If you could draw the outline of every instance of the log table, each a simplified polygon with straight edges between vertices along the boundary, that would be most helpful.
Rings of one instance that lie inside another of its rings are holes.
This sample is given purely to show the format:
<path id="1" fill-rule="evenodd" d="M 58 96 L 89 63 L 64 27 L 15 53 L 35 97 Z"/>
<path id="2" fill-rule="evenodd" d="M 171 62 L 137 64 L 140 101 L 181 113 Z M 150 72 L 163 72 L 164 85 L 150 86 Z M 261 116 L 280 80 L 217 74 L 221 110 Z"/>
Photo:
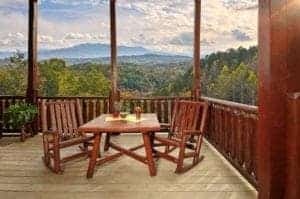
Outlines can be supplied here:
<path id="1" fill-rule="evenodd" d="M 122 155 L 126 155 L 135 159 L 147 165 L 149 169 L 150 176 L 156 176 L 156 169 L 152 154 L 153 150 L 153 133 L 160 130 L 160 125 L 156 114 L 142 114 L 140 121 L 135 121 L 132 119 L 136 115 L 128 115 L 127 118 L 132 118 L 127 120 L 123 120 L 113 119 L 110 114 L 104 114 L 99 117 L 79 127 L 79 131 L 86 133 L 93 133 L 95 136 L 93 145 L 93 149 L 89 159 L 89 164 L 87 172 L 87 178 L 92 178 L 94 171 L 96 165 L 101 165 Z M 117 145 L 109 140 L 109 135 L 115 133 L 140 133 L 143 137 L 144 144 L 128 149 L 122 147 Z M 107 137 L 106 144 L 105 148 L 108 149 L 110 147 L 120 152 L 111 155 L 107 155 L 99 158 L 99 154 L 101 139 L 103 133 L 107 133 Z M 145 147 L 146 156 L 143 156 L 134 152 L 136 150 L 141 148 Z"/>

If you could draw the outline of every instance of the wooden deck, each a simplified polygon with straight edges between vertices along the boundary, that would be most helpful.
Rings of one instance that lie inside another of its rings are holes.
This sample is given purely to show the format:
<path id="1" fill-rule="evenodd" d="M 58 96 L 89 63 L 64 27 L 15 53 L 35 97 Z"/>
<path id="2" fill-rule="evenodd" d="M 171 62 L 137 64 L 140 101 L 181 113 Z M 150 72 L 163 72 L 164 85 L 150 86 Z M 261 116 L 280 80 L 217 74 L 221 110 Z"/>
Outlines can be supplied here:
<path id="1" fill-rule="evenodd" d="M 170 198 L 174 199 L 178 198 L 235 199 L 255 199 L 257 195 L 256 191 L 245 182 L 215 151 L 205 144 L 201 151 L 206 155 L 204 161 L 192 170 L 184 174 L 179 175 L 174 173 L 175 165 L 163 160 L 157 160 L 158 173 L 156 177 L 149 177 L 148 168 L 144 165 L 134 160 L 124 156 L 97 169 L 93 179 L 87 180 L 85 176 L 88 162 L 85 158 L 67 164 L 64 175 L 57 175 L 52 173 L 44 167 L 41 158 L 43 152 L 41 136 L 36 136 L 22 143 L 13 138 L 4 138 L 0 140 L 0 198 L 6 199 L 15 198 L 31 199 L 38 198 L 53 198 L 57 199 L 64 198 L 131 198 L 143 199 L 146 198 Z M 122 143 L 127 146 L 131 146 L 141 142 L 142 138 L 136 135 L 113 137 L 113 141 Z M 143 148 L 139 151 L 143 154 Z"/>

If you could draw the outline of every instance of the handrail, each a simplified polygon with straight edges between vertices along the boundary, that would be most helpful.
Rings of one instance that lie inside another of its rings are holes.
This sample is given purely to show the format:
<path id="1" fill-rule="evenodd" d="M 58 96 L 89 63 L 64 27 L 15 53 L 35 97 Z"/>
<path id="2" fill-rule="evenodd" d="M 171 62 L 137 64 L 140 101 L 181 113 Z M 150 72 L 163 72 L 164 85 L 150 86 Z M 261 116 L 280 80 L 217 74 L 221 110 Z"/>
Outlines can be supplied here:
<path id="1" fill-rule="evenodd" d="M 202 97 L 202 99 L 207 101 L 211 103 L 223 105 L 233 107 L 231 108 L 236 108 L 245 110 L 246 111 L 250 111 L 256 113 L 258 112 L 258 107 L 256 106 L 244 104 L 230 101 L 218 99 L 207 97 Z"/>
<path id="2" fill-rule="evenodd" d="M 154 96 L 152 97 L 121 97 L 121 99 L 126 100 L 162 100 L 171 99 L 169 100 L 174 99 L 172 100 L 181 99 L 191 99 L 191 97 L 181 96 Z"/>
<path id="3" fill-rule="evenodd" d="M 25 96 L 21 96 L 7 95 L 0 95 L 0 99 L 8 99 L 6 98 L 15 99 L 25 99 L 26 97 Z"/>
<path id="4" fill-rule="evenodd" d="M 106 99 L 109 97 L 101 96 L 86 96 L 88 97 L 82 96 L 59 96 L 51 97 L 45 96 L 41 96 L 37 98 L 42 99 Z"/>

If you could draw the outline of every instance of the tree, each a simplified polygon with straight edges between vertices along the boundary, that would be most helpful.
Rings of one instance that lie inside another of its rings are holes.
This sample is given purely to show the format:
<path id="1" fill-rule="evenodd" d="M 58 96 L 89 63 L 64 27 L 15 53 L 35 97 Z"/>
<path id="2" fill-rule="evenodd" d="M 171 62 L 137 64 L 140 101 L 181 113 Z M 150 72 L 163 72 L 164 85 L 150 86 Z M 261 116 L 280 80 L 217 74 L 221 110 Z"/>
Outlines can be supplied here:
<path id="1" fill-rule="evenodd" d="M 40 71 L 40 78 L 39 76 L 40 82 L 40 94 L 43 96 L 57 96 L 59 93 L 59 79 L 62 74 L 66 68 L 66 64 L 64 60 L 58 59 L 50 59 L 39 63 Z"/>
<path id="2" fill-rule="evenodd" d="M 17 52 L 16 54 L 9 59 L 9 63 L 1 67 L 0 68 L 0 95 L 24 95 L 26 91 L 26 81 L 27 73 L 26 69 L 27 64 L 25 60 L 24 59 L 24 55 L 20 53 Z"/>

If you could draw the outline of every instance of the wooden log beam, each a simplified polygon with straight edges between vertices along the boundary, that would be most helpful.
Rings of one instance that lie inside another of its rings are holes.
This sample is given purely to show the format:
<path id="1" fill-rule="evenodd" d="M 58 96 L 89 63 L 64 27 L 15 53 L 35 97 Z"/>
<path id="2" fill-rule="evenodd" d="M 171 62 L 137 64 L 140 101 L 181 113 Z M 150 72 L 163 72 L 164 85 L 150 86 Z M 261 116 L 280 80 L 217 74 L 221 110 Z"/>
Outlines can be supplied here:
<path id="1" fill-rule="evenodd" d="M 200 82 L 201 84 L 200 69 L 201 59 L 200 56 L 200 42 L 201 36 L 200 38 L 201 26 L 201 0 L 195 0 L 195 17 L 194 21 L 195 25 L 194 26 L 194 54 L 193 73 L 193 82 L 192 95 L 194 99 L 198 99 L 201 95 L 201 87 Z"/>
<path id="2" fill-rule="evenodd" d="M 257 152 L 258 156 L 258 168 L 259 198 L 262 199 L 300 198 L 299 194 L 292 197 L 287 195 L 288 186 L 287 183 L 287 176 L 290 171 L 287 166 L 288 158 L 292 154 L 286 149 L 291 141 L 287 138 L 290 132 L 288 132 L 288 109 L 287 103 L 288 99 L 287 94 L 300 91 L 300 85 L 299 81 L 300 73 L 300 67 L 298 66 L 300 61 L 300 17 L 299 12 L 300 8 L 300 4 L 298 0 L 280 0 L 276 1 L 270 0 L 260 0 L 259 3 L 259 115 L 258 134 L 257 138 L 258 148 Z"/>
<path id="3" fill-rule="evenodd" d="M 300 92 L 298 93 L 294 93 L 289 95 L 288 102 L 288 131 L 287 142 L 288 140 L 287 153 L 289 154 L 288 158 L 287 167 L 288 172 L 287 173 L 287 189 L 286 194 L 287 192 L 286 198 L 292 199 L 297 198 L 299 198 L 300 194 L 300 171 L 299 167 L 300 163 Z"/>
<path id="4" fill-rule="evenodd" d="M 117 36 L 116 17 L 116 0 L 110 0 L 110 23 L 111 43 L 111 97 L 111 103 L 110 110 L 113 111 L 113 105 L 115 101 L 119 101 L 118 96 L 118 75 L 117 56 Z"/>
<path id="5" fill-rule="evenodd" d="M 37 12 L 38 0 L 29 0 L 29 13 L 28 34 L 28 78 L 27 91 L 26 95 L 27 95 L 28 102 L 35 104 L 37 103 L 38 89 L 38 75 L 37 54 Z"/>

